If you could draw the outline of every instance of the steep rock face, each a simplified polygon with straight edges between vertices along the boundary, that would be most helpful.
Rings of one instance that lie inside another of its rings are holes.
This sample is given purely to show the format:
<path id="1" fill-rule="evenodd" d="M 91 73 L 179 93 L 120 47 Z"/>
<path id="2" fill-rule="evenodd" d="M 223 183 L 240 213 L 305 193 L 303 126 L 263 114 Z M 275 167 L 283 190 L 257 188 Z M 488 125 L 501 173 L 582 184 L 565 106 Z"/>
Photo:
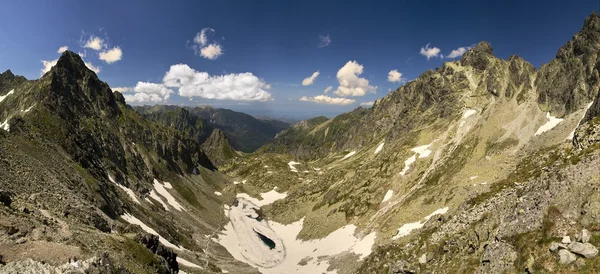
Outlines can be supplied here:
<path id="1" fill-rule="evenodd" d="M 189 138 L 195 140 L 201 144 L 205 142 L 213 130 L 213 128 L 203 119 L 190 113 L 187 109 L 173 106 L 164 106 L 159 105 L 151 107 L 136 107 L 135 109 L 145 117 L 150 120 L 174 129 L 184 134 Z"/>
<path id="2" fill-rule="evenodd" d="M 213 163 L 217 166 L 221 166 L 226 164 L 237 157 L 238 157 L 238 154 L 231 146 L 228 139 L 223 132 L 219 129 L 215 129 L 209 137 L 201 146 Z"/>
<path id="3" fill-rule="evenodd" d="M 583 28 L 568 42 L 564 46 L 560 48 L 555 58 L 549 63 L 542 66 L 536 80 L 536 84 L 539 94 L 538 101 L 542 109 L 547 110 L 556 115 L 561 116 L 570 113 L 594 99 L 600 86 L 600 77 L 599 73 L 600 65 L 600 59 L 598 55 L 600 51 L 600 16 L 595 12 L 585 20 Z"/>

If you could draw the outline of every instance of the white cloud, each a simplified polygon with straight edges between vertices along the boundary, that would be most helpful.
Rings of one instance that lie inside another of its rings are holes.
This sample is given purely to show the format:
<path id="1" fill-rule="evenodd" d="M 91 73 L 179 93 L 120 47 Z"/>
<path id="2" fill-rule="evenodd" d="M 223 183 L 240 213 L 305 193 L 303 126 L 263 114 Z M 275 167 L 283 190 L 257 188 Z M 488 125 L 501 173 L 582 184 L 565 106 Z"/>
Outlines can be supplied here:
<path id="1" fill-rule="evenodd" d="M 105 47 L 104 42 L 104 40 L 96 36 L 92 35 L 91 35 L 89 39 L 86 42 L 83 47 L 86 48 L 90 48 L 95 50 L 98 51 Z"/>
<path id="2" fill-rule="evenodd" d="M 132 87 L 115 87 L 113 88 L 112 89 L 113 92 L 117 91 L 121 93 L 134 91 Z"/>
<path id="3" fill-rule="evenodd" d="M 85 62 L 84 60 L 84 63 L 88 69 L 89 69 L 93 71 L 97 74 L 100 72 L 100 68 L 96 66 L 95 66 L 89 62 Z"/>
<path id="4" fill-rule="evenodd" d="M 208 59 L 213 60 L 214 60 L 221 55 L 222 55 L 222 50 L 220 45 L 218 44 L 211 44 L 207 46 L 200 49 L 200 55 Z"/>
<path id="5" fill-rule="evenodd" d="M 428 60 L 429 59 L 433 57 L 438 57 L 440 56 L 440 52 L 441 50 L 439 48 L 435 47 L 430 48 L 428 43 L 426 46 L 421 48 L 420 50 L 420 54 L 426 56 Z"/>
<path id="6" fill-rule="evenodd" d="M 472 47 L 459 47 L 458 49 L 452 50 L 450 54 L 445 57 L 448 58 L 452 58 L 450 59 L 456 58 L 461 56 Z"/>
<path id="7" fill-rule="evenodd" d="M 271 84 L 267 84 L 263 87 L 265 87 L 265 89 L 270 90 L 271 88 Z"/>
<path id="8" fill-rule="evenodd" d="M 314 103 L 323 104 L 344 105 L 352 104 L 356 101 L 352 99 L 342 98 L 338 98 L 330 97 L 326 95 L 319 95 L 314 97 L 309 97 L 305 96 L 301 98 L 300 97 L 300 101 L 314 102 Z"/>
<path id="9" fill-rule="evenodd" d="M 163 79 L 164 84 L 169 87 L 177 87 L 179 90 L 179 95 L 185 97 L 199 97 L 211 99 L 246 100 L 244 101 L 258 100 L 265 101 L 271 99 L 271 94 L 265 90 L 268 85 L 262 80 L 251 73 L 246 73 L 232 74 L 217 76 L 211 76 L 205 72 L 198 72 L 184 64 L 171 65 L 169 72 L 168 70 Z"/>
<path id="10" fill-rule="evenodd" d="M 59 59 L 57 59 L 49 61 L 43 60 L 42 61 L 43 67 L 41 70 L 41 76 L 48 72 L 57 64 L 58 60 Z M 100 68 L 93 65 L 93 64 L 84 61 L 84 63 L 88 69 L 89 69 L 95 72 L 96 74 L 100 72 Z"/>
<path id="11" fill-rule="evenodd" d="M 204 28 L 195 36 L 194 41 L 202 46 L 206 45 L 208 41 L 207 36 L 207 32 L 214 32 L 214 29 L 210 28 Z"/>
<path id="12" fill-rule="evenodd" d="M 54 60 L 48 61 L 44 60 L 40 61 L 43 63 L 43 67 L 41 71 L 41 72 L 42 77 L 43 75 L 51 70 L 51 68 L 57 64 L 58 59 Z"/>
<path id="13" fill-rule="evenodd" d="M 397 71 L 399 70 L 395 69 L 393 70 L 391 70 L 388 74 L 388 81 L 391 82 L 398 82 L 402 81 L 402 76 L 403 74 Z"/>
<path id="14" fill-rule="evenodd" d="M 339 87 L 334 93 L 340 96 L 363 96 L 367 93 L 375 93 L 377 86 L 369 86 L 369 82 L 367 79 L 358 77 L 363 73 L 363 66 L 359 64 L 355 61 L 348 61 L 337 73 L 337 78 L 339 82 Z"/>
<path id="15" fill-rule="evenodd" d="M 110 64 L 115 62 L 121 60 L 122 56 L 122 51 L 120 47 L 115 47 L 111 49 L 106 51 L 100 52 L 99 57 L 99 59 L 104 61 Z"/>
<path id="16" fill-rule="evenodd" d="M 332 86 L 328 86 L 324 91 L 324 94 L 326 94 L 334 88 Z"/>
<path id="17" fill-rule="evenodd" d="M 306 78 L 302 81 L 302 85 L 305 86 L 312 85 L 320 73 L 319 71 L 315 71 L 311 76 Z"/>
<path id="18" fill-rule="evenodd" d="M 138 82 L 133 89 L 129 88 L 128 93 L 122 94 L 127 102 L 159 102 L 166 101 L 169 97 L 174 92 L 163 84 L 159 84 L 144 82 Z M 130 94 L 131 90 L 134 94 Z"/>
<path id="19" fill-rule="evenodd" d="M 224 53 L 220 44 L 216 42 L 209 43 L 208 34 L 211 33 L 215 33 L 214 29 L 210 28 L 205 28 L 200 31 L 196 35 L 193 40 L 194 44 L 192 47 L 197 54 L 208 59 L 212 60 L 216 59 Z"/>
<path id="20" fill-rule="evenodd" d="M 331 39 L 329 34 L 325 35 L 319 35 L 319 42 L 320 40 L 318 47 L 321 48 L 327 47 L 331 42 Z"/>
<path id="21" fill-rule="evenodd" d="M 374 102 L 375 101 L 370 101 L 368 102 L 364 102 L 359 105 L 364 106 L 370 107 L 373 106 Z"/>
<path id="22" fill-rule="evenodd" d="M 61 54 L 66 51 L 68 50 L 68 46 L 63 46 L 61 47 L 56 51 Z"/>

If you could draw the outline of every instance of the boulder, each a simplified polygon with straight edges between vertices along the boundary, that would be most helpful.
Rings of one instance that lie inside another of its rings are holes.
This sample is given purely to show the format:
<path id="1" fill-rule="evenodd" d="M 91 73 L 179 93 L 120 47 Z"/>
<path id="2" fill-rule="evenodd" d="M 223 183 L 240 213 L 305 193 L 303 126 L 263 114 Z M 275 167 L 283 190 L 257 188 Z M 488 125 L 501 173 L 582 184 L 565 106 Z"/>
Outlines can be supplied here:
<path id="1" fill-rule="evenodd" d="M 513 246 L 508 243 L 502 242 L 493 242 L 486 247 L 483 253 L 481 260 L 480 265 L 475 273 L 514 273 L 514 263 L 518 256 L 518 255 Z"/>
<path id="2" fill-rule="evenodd" d="M 576 240 L 582 243 L 586 243 L 590 240 L 591 236 L 591 233 L 586 229 L 582 229 L 582 231 L 578 234 Z"/>
<path id="3" fill-rule="evenodd" d="M 598 249 L 593 245 L 589 243 L 585 243 L 573 242 L 572 243 L 568 245 L 569 250 L 572 252 L 582 256 L 586 258 L 590 258 L 595 257 L 598 253 Z"/>
<path id="4" fill-rule="evenodd" d="M 563 244 L 567 244 L 571 243 L 571 240 L 569 236 L 567 234 L 565 237 L 564 235 L 561 241 Z"/>
<path id="5" fill-rule="evenodd" d="M 577 257 L 576 255 L 565 249 L 561 249 L 558 253 L 558 255 L 559 263 L 564 265 L 565 264 L 570 264 L 576 261 Z"/>
<path id="6" fill-rule="evenodd" d="M 567 249 L 567 246 L 563 244 L 555 242 L 552 242 L 550 245 L 549 250 L 552 252 L 559 251 L 557 250 L 563 249 Z"/>

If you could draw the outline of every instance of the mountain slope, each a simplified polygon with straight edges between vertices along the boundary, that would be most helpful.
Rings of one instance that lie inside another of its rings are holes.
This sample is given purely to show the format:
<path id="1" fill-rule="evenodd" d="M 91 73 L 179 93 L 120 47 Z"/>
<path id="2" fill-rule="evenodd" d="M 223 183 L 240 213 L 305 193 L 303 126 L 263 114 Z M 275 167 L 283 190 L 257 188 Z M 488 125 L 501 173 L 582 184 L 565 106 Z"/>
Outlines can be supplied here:
<path id="1" fill-rule="evenodd" d="M 201 143 L 204 142 L 214 129 L 220 129 L 231 142 L 233 147 L 237 150 L 245 152 L 253 152 L 266 143 L 271 141 L 276 134 L 289 126 L 289 125 L 283 122 L 270 120 L 260 120 L 246 114 L 225 109 L 206 107 L 184 107 L 155 105 L 157 106 L 149 106 L 135 107 L 135 110 L 151 120 L 176 129 L 185 132 L 192 132 L 194 139 Z"/>
<path id="2" fill-rule="evenodd" d="M 230 162 L 239 156 L 239 153 L 234 150 L 231 146 L 228 139 L 222 131 L 216 128 L 211 134 L 207 140 L 201 146 L 206 153 L 213 162 L 218 166 L 222 166 Z"/>
<path id="3" fill-rule="evenodd" d="M 597 117 L 598 96 L 596 47 L 600 41 L 599 16 L 595 12 L 585 20 L 583 28 L 573 39 L 560 49 L 556 59 L 538 69 L 516 55 L 506 60 L 495 57 L 490 44 L 482 41 L 466 53 L 459 61 L 447 62 L 440 68 L 428 71 L 377 101 L 371 109 L 360 108 L 330 119 L 320 117 L 298 123 L 280 134 L 269 144 L 227 170 L 229 175 L 248 182 L 243 187 L 249 192 L 266 196 L 272 188 L 286 197 L 264 208 L 273 227 L 299 225 L 297 237 L 304 240 L 320 241 L 341 233 L 350 225 L 358 227 L 353 235 L 366 239 L 373 233 L 377 234 L 372 252 L 364 261 L 359 261 L 365 253 L 350 249 L 320 261 L 342 273 L 478 272 L 482 273 L 523 272 L 562 272 L 585 271 L 600 265 L 600 258 L 585 259 L 586 267 L 559 264 L 555 254 L 548 251 L 549 244 L 565 235 L 573 236 L 587 227 L 597 239 L 597 195 L 585 191 L 599 184 Z M 312 255 L 301 253 L 306 256 L 301 262 L 305 270 L 315 267 Z M 600 242 L 594 240 L 591 245 L 598 246 Z"/>
<path id="4" fill-rule="evenodd" d="M 223 223 L 222 198 L 213 193 L 228 183 L 227 179 L 217 172 L 197 141 L 188 138 L 188 134 L 147 120 L 127 106 L 121 94 L 114 92 L 91 71 L 85 65 L 77 54 L 66 50 L 51 70 L 38 80 L 27 80 L 8 71 L 0 75 L 0 122 L 0 195 L 3 203 L 0 207 L 0 251 L 7 271 L 21 264 L 29 264 L 24 259 L 33 256 L 33 260 L 50 262 L 49 267 L 68 267 L 70 257 L 87 258 L 108 273 L 115 272 L 146 273 L 176 271 L 181 268 L 192 272 L 206 269 L 210 272 L 220 272 L 218 265 L 225 265 L 233 271 L 251 272 L 247 265 L 234 262 L 222 247 L 203 235 L 212 235 Z M 40 250 L 32 255 L 22 250 Z"/>

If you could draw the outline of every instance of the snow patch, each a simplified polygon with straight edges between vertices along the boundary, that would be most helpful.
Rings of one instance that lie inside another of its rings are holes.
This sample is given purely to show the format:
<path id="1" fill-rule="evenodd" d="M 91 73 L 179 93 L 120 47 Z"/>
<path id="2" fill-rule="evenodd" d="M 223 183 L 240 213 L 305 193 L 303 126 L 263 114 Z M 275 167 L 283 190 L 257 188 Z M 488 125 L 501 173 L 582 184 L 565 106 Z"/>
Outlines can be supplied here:
<path id="1" fill-rule="evenodd" d="M 258 207 L 244 198 L 238 198 L 236 203 L 231 208 L 229 214 L 231 222 L 226 225 L 224 230 L 215 241 L 225 247 L 235 259 L 249 264 L 258 268 L 261 273 L 330 273 L 335 271 L 328 271 L 329 265 L 328 260 L 332 257 L 347 252 L 358 254 L 361 260 L 370 254 L 376 237 L 375 231 L 362 238 L 358 238 L 353 235 L 357 227 L 353 225 L 347 225 L 333 232 L 324 238 L 315 240 L 306 241 L 298 240 L 297 236 L 302 229 L 304 219 L 287 225 L 256 218 Z M 256 232 L 258 232 L 271 240 L 271 247 L 266 244 Z M 311 258 L 308 262 L 302 266 L 298 264 L 303 258 Z"/>
<path id="2" fill-rule="evenodd" d="M 262 193 L 259 195 L 262 197 L 262 201 L 252 197 L 245 193 L 239 193 L 235 196 L 238 198 L 243 198 L 247 200 L 260 207 L 266 205 L 270 204 L 278 200 L 283 199 L 287 197 L 287 193 L 286 192 L 282 193 L 277 192 L 275 188 L 274 189 L 268 192 Z"/>
<path id="3" fill-rule="evenodd" d="M 164 203 L 160 196 L 157 193 L 154 189 L 150 192 L 149 196 L 160 203 L 166 211 L 168 211 L 170 210 L 166 203 Z"/>
<path id="4" fill-rule="evenodd" d="M 375 154 L 379 153 L 382 149 L 385 143 L 381 143 L 375 150 L 374 154 Z"/>
<path id="5" fill-rule="evenodd" d="M 472 109 L 467 109 L 463 114 L 463 119 L 465 119 L 477 113 L 477 111 Z"/>
<path id="6" fill-rule="evenodd" d="M 26 113 L 30 111 L 35 105 L 32 105 L 32 106 L 24 110 L 21 110 Z"/>
<path id="7" fill-rule="evenodd" d="M 425 217 L 420 221 L 405 224 L 399 228 L 398 229 L 396 235 L 393 236 L 392 239 L 395 240 L 410 234 L 412 231 L 420 228 L 432 217 L 438 214 L 445 214 L 449 209 L 448 207 L 444 207 L 437 210 Z"/>
<path id="8" fill-rule="evenodd" d="M 131 199 L 135 202 L 139 204 L 141 204 L 134 192 L 129 188 L 115 182 L 113 178 L 109 175 L 108 177 L 110 181 L 116 185 L 118 187 L 125 191 Z"/>
<path id="9" fill-rule="evenodd" d="M 272 174 L 274 172 L 270 171 L 267 171 L 267 174 Z"/>
<path id="10" fill-rule="evenodd" d="M 408 170 L 409 170 L 411 165 L 419 158 L 423 158 L 428 157 L 431 153 L 432 151 L 428 149 L 430 148 L 431 144 L 427 144 L 429 145 L 425 145 L 417 147 L 411 149 L 411 151 L 415 153 L 414 155 L 405 160 L 405 165 L 403 169 L 400 173 L 403 177 L 405 175 Z"/>
<path id="11" fill-rule="evenodd" d="M 593 102 L 593 101 L 588 104 L 583 112 L 583 113 L 582 117 L 581 117 L 573 130 L 568 136 L 566 139 L 569 140 L 573 140 L 575 132 L 577 128 L 578 127 L 585 116 L 585 115 L 591 106 L 592 106 Z"/>
<path id="12" fill-rule="evenodd" d="M 476 179 L 478 176 L 472 176 L 468 179 L 472 180 Z"/>
<path id="13" fill-rule="evenodd" d="M 217 191 L 215 191 L 214 194 L 218 196 L 222 196 L 222 193 Z"/>
<path id="14" fill-rule="evenodd" d="M 300 164 L 301 164 L 301 163 L 293 161 L 289 161 L 291 162 L 288 162 L 288 165 L 291 171 L 294 172 L 298 172 L 296 168 L 295 169 L 295 165 Z"/>
<path id="15" fill-rule="evenodd" d="M 171 243 L 161 236 L 153 229 L 145 224 L 143 222 L 132 215 L 128 213 L 121 215 L 121 219 L 122 218 L 129 223 L 139 225 L 142 229 L 148 233 L 156 235 L 159 237 L 159 242 L 168 247 L 178 250 L 185 250 L 185 249 L 176 245 Z"/>
<path id="16" fill-rule="evenodd" d="M 10 91 L 7 93 L 8 94 L 2 96 L 1 94 L 0 96 L 0 102 L 2 102 L 5 98 L 14 93 L 14 89 Z"/>
<path id="17" fill-rule="evenodd" d="M 166 198 L 168 203 L 174 208 L 179 211 L 185 211 L 185 208 L 179 204 L 176 200 L 165 188 L 172 189 L 172 185 L 168 182 L 164 182 L 164 184 L 161 184 L 158 180 L 154 179 L 154 190 L 163 197 Z"/>
<path id="18" fill-rule="evenodd" d="M 561 122 L 564 120 L 562 119 L 551 116 L 549 112 L 547 112 L 546 117 L 549 120 L 536 131 L 535 136 L 537 136 L 545 132 L 550 130 L 556 126 Z"/>
<path id="19" fill-rule="evenodd" d="M 4 129 L 6 131 L 10 131 L 10 127 L 8 123 L 8 117 L 4 122 L 0 123 L 0 128 Z"/>
<path id="20" fill-rule="evenodd" d="M 204 268 L 200 266 L 184 259 L 178 256 L 176 259 L 177 262 L 182 265 L 185 266 L 193 268 L 198 268 L 202 269 Z"/>
<path id="21" fill-rule="evenodd" d="M 342 161 L 352 156 L 357 152 L 355 151 L 351 151 L 351 152 L 344 156 L 341 160 Z"/>
<path id="22" fill-rule="evenodd" d="M 385 195 L 382 201 L 382 203 L 383 203 L 391 199 L 393 195 L 393 190 L 388 190 Z"/>

